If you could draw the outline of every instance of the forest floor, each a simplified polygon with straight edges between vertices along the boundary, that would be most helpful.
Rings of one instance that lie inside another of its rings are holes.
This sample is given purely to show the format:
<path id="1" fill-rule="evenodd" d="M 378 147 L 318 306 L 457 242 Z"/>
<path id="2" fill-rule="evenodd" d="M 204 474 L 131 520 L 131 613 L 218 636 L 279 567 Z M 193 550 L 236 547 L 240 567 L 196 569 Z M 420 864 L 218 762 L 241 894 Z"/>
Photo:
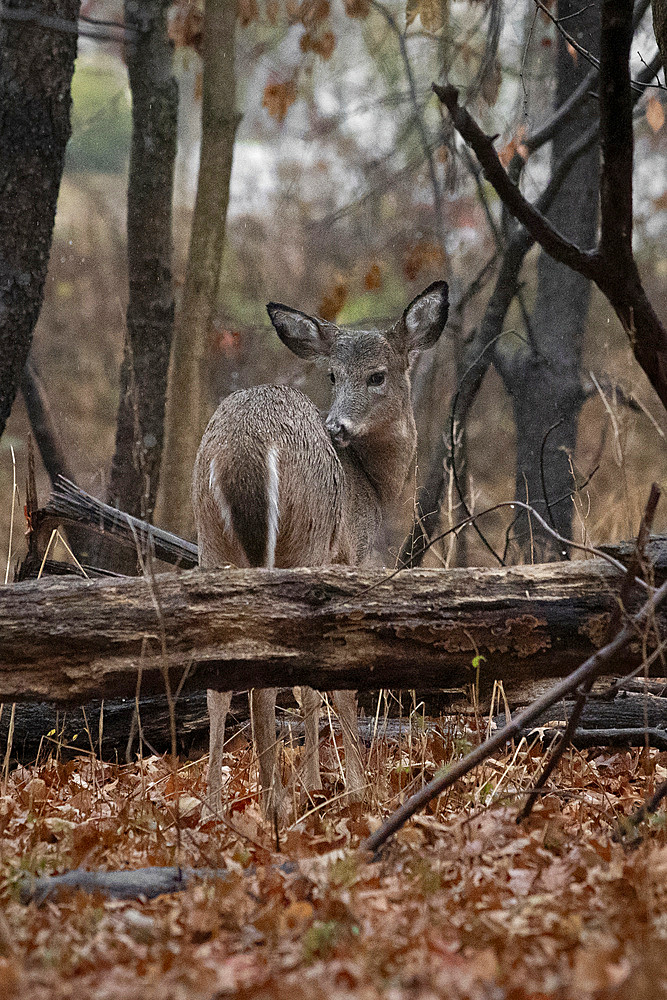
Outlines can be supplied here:
<path id="1" fill-rule="evenodd" d="M 549 998 L 647 998 L 667 996 L 667 843 L 663 812 L 630 835 L 626 818 L 667 774 L 667 754 L 641 751 L 568 751 L 557 773 L 557 783 L 522 826 L 515 822 L 523 791 L 535 779 L 544 757 L 540 745 L 522 742 L 470 774 L 398 833 L 375 862 L 353 849 L 407 795 L 479 740 L 469 728 L 454 734 L 443 725 L 399 742 L 384 741 L 371 748 L 367 773 L 373 777 L 364 806 L 343 805 L 339 776 L 340 752 L 328 736 L 321 744 L 326 789 L 315 801 L 299 806 L 297 819 L 277 836 L 258 811 L 250 746 L 238 737 L 227 760 L 226 813 L 219 821 L 202 820 L 205 764 L 150 757 L 127 766 L 104 763 L 84 752 L 70 760 L 60 753 L 40 764 L 4 772 L 1 801 L 0 997 L 190 1000 L 232 995 L 244 998 L 344 998 L 518 1000 Z M 18 898 L 23 878 L 75 869 L 133 869 L 150 865 L 176 865 L 226 869 L 225 877 L 151 900 L 114 901 L 81 892 L 25 906 Z M 284 749 L 284 774 L 298 764 L 300 749 Z"/>

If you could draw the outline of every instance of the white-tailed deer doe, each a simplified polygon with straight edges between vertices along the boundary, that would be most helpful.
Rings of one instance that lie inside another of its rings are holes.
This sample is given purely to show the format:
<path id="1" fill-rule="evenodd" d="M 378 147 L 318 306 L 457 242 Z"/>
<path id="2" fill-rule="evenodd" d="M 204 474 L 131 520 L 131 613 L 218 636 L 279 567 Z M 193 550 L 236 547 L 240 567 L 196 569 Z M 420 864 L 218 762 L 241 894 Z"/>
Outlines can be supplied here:
<path id="1" fill-rule="evenodd" d="M 285 568 L 363 563 L 370 555 L 383 514 L 400 495 L 415 454 L 417 437 L 411 402 L 409 367 L 414 354 L 436 344 L 448 317 L 448 285 L 439 280 L 414 299 L 390 330 L 351 331 L 280 304 L 269 303 L 268 313 L 281 341 L 296 355 L 305 359 L 324 359 L 328 366 L 334 400 L 324 423 L 314 404 L 300 391 L 286 386 L 264 385 L 233 393 L 222 402 L 209 422 L 198 451 L 193 476 L 193 501 L 201 566 L 210 567 L 231 563 L 239 567 Z M 282 788 L 276 769 L 275 688 L 251 691 L 251 715 L 265 809 L 272 811 L 280 806 Z M 342 729 L 348 792 L 353 798 L 362 795 L 365 779 L 358 737 L 356 693 L 347 691 L 333 694 Z M 232 693 L 208 691 L 210 723 L 209 804 L 213 810 L 220 809 L 224 731 Z M 306 738 L 303 782 L 309 790 L 321 787 L 318 748 L 320 695 L 306 687 L 300 691 Z"/>

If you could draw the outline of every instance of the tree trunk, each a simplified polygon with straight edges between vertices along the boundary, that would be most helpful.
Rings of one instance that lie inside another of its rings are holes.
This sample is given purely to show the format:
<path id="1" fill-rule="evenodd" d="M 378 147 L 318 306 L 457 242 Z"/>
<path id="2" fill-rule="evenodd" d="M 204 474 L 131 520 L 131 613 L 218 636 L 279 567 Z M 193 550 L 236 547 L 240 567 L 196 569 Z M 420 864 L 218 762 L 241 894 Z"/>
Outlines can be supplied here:
<path id="1" fill-rule="evenodd" d="M 20 0 L 4 0 L 0 22 L 0 437 L 3 432 L 17 393 L 41 307 L 66 146 L 70 133 L 71 84 L 77 47 L 77 19 L 80 0 L 35 0 L 28 13 Z M 47 24 L 52 16 L 70 23 L 72 32 L 57 30 Z"/>
<path id="2" fill-rule="evenodd" d="M 206 366 L 208 338 L 217 298 L 226 222 L 234 142 L 238 120 L 235 104 L 235 0 L 206 0 L 204 9 L 203 52 L 202 140 L 197 192 L 185 282 L 174 339 L 170 370 L 159 520 L 175 532 L 187 537 L 193 533 L 193 517 L 191 509 L 191 476 L 197 449 L 210 412 Z"/>
<path id="3" fill-rule="evenodd" d="M 667 80 L 667 0 L 652 0 L 652 4 L 653 24 L 655 36 L 660 50 L 666 82 Z"/>
<path id="4" fill-rule="evenodd" d="M 164 0 L 151 0 L 140 5 L 136 0 L 125 0 L 125 24 L 139 31 L 138 41 L 127 44 L 127 60 L 132 99 L 133 128 L 128 189 L 127 253 L 128 257 L 129 295 L 125 351 L 121 371 L 121 391 L 117 422 L 116 443 L 108 491 L 109 501 L 128 513 L 151 521 L 155 503 L 163 441 L 165 402 L 174 313 L 172 285 L 172 205 L 178 95 L 176 81 L 172 72 L 172 52 L 167 30 L 167 5 Z M 113 567 L 130 572 L 137 559 L 130 554 L 127 564 Z"/>
<path id="5" fill-rule="evenodd" d="M 500 342 L 495 353 L 503 358 L 501 370 L 513 403 L 517 432 L 517 449 L 515 494 L 518 500 L 531 503 L 565 537 L 571 537 L 572 507 L 570 495 L 574 485 L 570 463 L 576 444 L 579 414 L 585 398 L 580 379 L 581 354 L 591 291 L 590 281 L 542 251 L 537 264 L 538 283 L 535 306 L 530 324 L 532 339 L 531 347 L 517 350 L 517 343 Z M 597 143 L 573 165 L 553 204 L 548 216 L 555 227 L 584 250 L 595 246 L 598 206 L 598 180 L 599 152 Z M 516 560 L 540 562 L 567 556 L 566 550 L 536 524 L 529 525 L 526 514 L 519 515 L 514 530 L 514 542 L 510 550 Z M 598 50 L 600 11 L 594 3 L 584 8 L 574 0 L 559 0 L 558 17 L 568 17 L 568 29 L 586 49 Z M 560 107 L 590 71 L 584 58 L 572 52 L 558 33 L 557 80 L 554 108 Z M 575 140 L 597 120 L 598 110 L 595 100 L 584 101 L 552 139 L 552 165 L 557 163 Z"/>
<path id="6" fill-rule="evenodd" d="M 0 701 L 50 700 L 64 705 L 135 694 L 139 672 L 142 694 L 162 692 L 167 670 L 172 689 L 195 690 L 305 685 L 322 689 L 463 688 L 478 682 L 482 698 L 500 678 L 509 692 L 521 684 L 562 676 L 575 667 L 603 641 L 621 578 L 607 562 L 594 560 L 505 569 L 424 570 L 389 576 L 382 572 L 345 568 L 285 570 L 212 570 L 108 581 L 64 578 L 27 582 L 0 588 Z M 639 649 L 625 654 L 620 669 L 624 673 L 638 662 Z M 657 613 L 656 634 L 667 624 L 667 611 Z"/>

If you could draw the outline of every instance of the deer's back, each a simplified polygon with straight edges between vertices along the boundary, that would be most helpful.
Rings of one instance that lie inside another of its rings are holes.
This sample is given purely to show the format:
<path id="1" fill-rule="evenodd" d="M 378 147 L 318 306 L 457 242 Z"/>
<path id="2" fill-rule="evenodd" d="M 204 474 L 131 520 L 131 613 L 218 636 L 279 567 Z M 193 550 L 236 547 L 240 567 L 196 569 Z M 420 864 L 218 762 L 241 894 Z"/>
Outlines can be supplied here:
<path id="1" fill-rule="evenodd" d="M 234 393 L 223 400 L 211 419 L 203 437 L 196 459 L 193 482 L 193 501 L 202 565 L 215 565 L 230 562 L 240 566 L 272 566 L 279 567 L 324 565 L 339 559 L 344 485 L 343 469 L 315 406 L 305 395 L 292 387 L 266 385 Z"/>

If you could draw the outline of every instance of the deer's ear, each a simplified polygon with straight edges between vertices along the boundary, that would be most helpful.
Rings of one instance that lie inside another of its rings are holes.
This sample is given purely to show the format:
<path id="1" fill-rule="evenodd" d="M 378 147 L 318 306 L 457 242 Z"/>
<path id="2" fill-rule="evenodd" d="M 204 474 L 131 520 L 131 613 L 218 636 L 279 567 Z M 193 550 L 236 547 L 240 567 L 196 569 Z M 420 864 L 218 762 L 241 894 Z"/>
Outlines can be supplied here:
<path id="1" fill-rule="evenodd" d="M 436 281 L 415 298 L 407 307 L 395 330 L 403 340 L 403 349 L 408 352 L 423 350 L 434 346 L 441 334 L 447 321 L 449 309 L 448 286 L 445 281 Z"/>
<path id="2" fill-rule="evenodd" d="M 328 355 L 330 347 L 327 325 L 297 310 L 278 303 L 268 303 L 267 310 L 271 321 L 282 342 L 297 356 L 307 359 L 314 359 L 324 355 Z"/>

